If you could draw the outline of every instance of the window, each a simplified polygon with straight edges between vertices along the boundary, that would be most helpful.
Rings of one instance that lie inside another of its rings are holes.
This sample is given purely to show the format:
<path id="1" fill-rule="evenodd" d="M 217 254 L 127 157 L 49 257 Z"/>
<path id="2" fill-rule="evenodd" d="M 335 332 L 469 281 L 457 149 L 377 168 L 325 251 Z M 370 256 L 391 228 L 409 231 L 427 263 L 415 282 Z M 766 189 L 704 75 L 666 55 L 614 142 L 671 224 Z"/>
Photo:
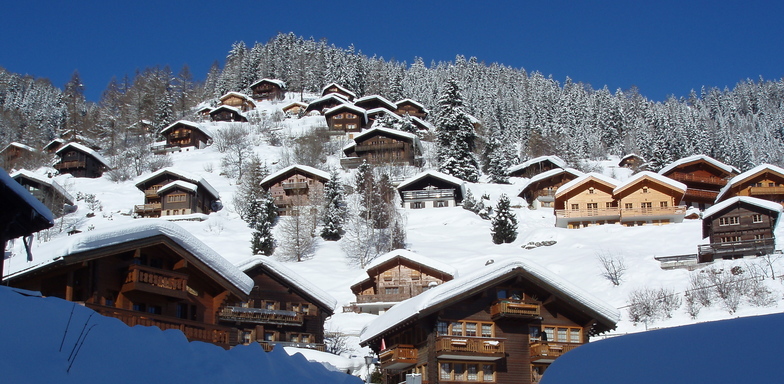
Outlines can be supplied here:
<path id="1" fill-rule="evenodd" d="M 741 241 L 741 237 L 739 236 L 725 236 L 720 238 L 720 242 L 723 243 L 728 243 L 737 242 Z"/>
<path id="2" fill-rule="evenodd" d="M 265 331 L 264 334 L 264 341 L 276 341 L 276 332 L 272 331 Z"/>
<path id="3" fill-rule="evenodd" d="M 660 202 L 660 207 L 662 208 L 666 208 L 668 207 L 668 203 L 667 201 L 664 201 Z"/>
<path id="4" fill-rule="evenodd" d="M 188 305 L 184 303 L 178 303 L 176 307 L 176 316 L 177 318 L 186 319 L 188 318 Z"/>
<path id="5" fill-rule="evenodd" d="M 640 203 L 641 210 L 648 210 L 652 208 L 652 202 L 644 202 Z"/>
<path id="6" fill-rule="evenodd" d="M 274 301 L 265 301 L 264 306 L 265 309 L 273 310 L 276 309 L 276 302 Z"/>
<path id="7" fill-rule="evenodd" d="M 411 202 L 410 204 L 410 208 L 413 209 L 420 209 L 425 208 L 424 202 Z"/>
<path id="8" fill-rule="evenodd" d="M 450 380 L 452 377 L 452 365 L 449 363 L 440 363 L 440 378 L 443 380 Z"/>
<path id="9" fill-rule="evenodd" d="M 185 202 L 186 200 L 186 195 L 184 194 L 172 194 L 167 197 L 167 201 L 171 203 L 174 202 Z"/>
<path id="10" fill-rule="evenodd" d="M 482 367 L 482 373 L 483 381 L 487 382 L 491 382 L 495 381 L 494 369 L 494 365 L 492 364 L 483 364 Z"/>
<path id="11" fill-rule="evenodd" d="M 440 336 L 444 336 L 448 335 L 448 323 L 444 321 L 438 321 L 437 324 L 437 335 Z"/>
<path id="12" fill-rule="evenodd" d="M 598 208 L 598 203 L 587 203 L 587 209 L 592 210 L 597 210 Z"/>
<path id="13" fill-rule="evenodd" d="M 633 208 L 633 203 L 625 203 L 624 205 L 624 209 L 628 210 L 632 210 Z"/>
<path id="14" fill-rule="evenodd" d="M 343 116 L 343 114 L 336 114 L 335 116 L 334 114 L 334 119 L 341 119 L 345 118 Z"/>
<path id="15" fill-rule="evenodd" d="M 589 195 L 590 194 L 594 194 L 595 193 L 595 189 L 592 187 L 591 186 L 588 190 Z"/>
<path id="16" fill-rule="evenodd" d="M 390 281 L 393 279 L 394 275 L 393 271 L 391 270 L 387 270 L 382 273 L 382 276 L 385 281 Z"/>
<path id="17" fill-rule="evenodd" d="M 493 337 L 493 329 L 492 324 L 484 323 L 482 324 L 481 325 L 481 337 Z"/>
<path id="18" fill-rule="evenodd" d="M 737 216 L 732 216 L 728 217 L 720 217 L 719 220 L 719 225 L 722 226 L 731 225 L 735 225 L 739 224 L 739 217 Z"/>
<path id="19" fill-rule="evenodd" d="M 495 364 L 490 364 L 454 361 L 456 362 L 441 362 L 439 365 L 439 376 L 442 381 L 458 381 L 481 382 L 495 382 Z"/>
<path id="20" fill-rule="evenodd" d="M 465 336 L 472 337 L 476 337 L 477 335 L 477 323 L 469 322 L 465 324 Z"/>
<path id="21" fill-rule="evenodd" d="M 647 186 L 642 188 L 642 193 L 649 193 L 649 190 Z"/>
<path id="22" fill-rule="evenodd" d="M 353 119 L 357 117 L 358 116 L 351 113 L 346 113 L 345 116 L 346 119 Z"/>
<path id="23" fill-rule="evenodd" d="M 357 125 L 355 124 L 347 124 L 346 127 L 348 129 L 356 129 L 357 127 Z"/>
<path id="24" fill-rule="evenodd" d="M 389 295 L 394 294 L 399 294 L 399 287 L 385 287 L 385 294 Z"/>
<path id="25" fill-rule="evenodd" d="M 579 204 L 571 204 L 571 209 L 574 210 L 579 210 Z"/>
<path id="26" fill-rule="evenodd" d="M 146 305 L 142 303 L 135 303 L 134 305 L 133 303 L 132 309 L 135 311 L 146 312 Z"/>
<path id="27" fill-rule="evenodd" d="M 454 336 L 463 336 L 463 324 L 459 322 L 452 322 L 451 327 L 451 335 Z"/>
<path id="28" fill-rule="evenodd" d="M 763 222 L 762 215 L 760 214 L 754 214 L 752 217 L 753 224 L 754 223 L 761 223 Z"/>
<path id="29" fill-rule="evenodd" d="M 251 332 L 249 331 L 241 331 L 241 335 L 240 337 L 242 341 L 242 343 L 246 345 L 251 343 L 252 341 Z"/>
<path id="30" fill-rule="evenodd" d="M 437 324 L 437 332 L 438 336 L 478 337 L 486 337 L 488 338 L 493 337 L 494 332 L 493 327 L 493 323 L 488 322 L 464 321 L 453 321 L 449 322 L 445 321 L 439 321 Z M 477 333 L 481 331 L 481 334 Z"/>
<path id="31" fill-rule="evenodd" d="M 477 377 L 478 369 L 478 365 L 476 364 L 468 364 L 467 367 L 466 376 L 466 380 L 469 381 L 478 381 L 478 375 Z"/>
<path id="32" fill-rule="evenodd" d="M 578 343 L 582 343 L 582 329 L 579 327 L 571 327 L 549 326 L 546 325 L 542 327 L 542 332 L 533 327 L 529 330 L 529 334 L 533 341 L 535 341 L 533 335 L 538 332 L 538 337 L 542 337 L 542 333 L 546 333 L 546 340 L 550 342 Z M 536 340 L 540 340 L 537 337 Z"/>
<path id="33" fill-rule="evenodd" d="M 438 208 L 439 207 L 448 207 L 448 201 L 439 200 L 434 202 L 434 207 Z"/>

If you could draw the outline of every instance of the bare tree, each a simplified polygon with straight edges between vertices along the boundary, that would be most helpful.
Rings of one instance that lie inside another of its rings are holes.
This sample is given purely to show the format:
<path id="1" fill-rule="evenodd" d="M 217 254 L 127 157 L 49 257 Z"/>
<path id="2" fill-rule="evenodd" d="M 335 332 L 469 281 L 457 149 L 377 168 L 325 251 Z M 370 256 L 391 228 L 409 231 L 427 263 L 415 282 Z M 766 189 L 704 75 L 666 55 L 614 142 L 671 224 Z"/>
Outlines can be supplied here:
<path id="1" fill-rule="evenodd" d="M 596 255 L 602 270 L 601 275 L 612 283 L 613 285 L 618 286 L 622 282 L 626 269 L 624 259 L 622 255 L 605 250 L 597 252 Z"/>
<path id="2" fill-rule="evenodd" d="M 325 332 L 324 341 L 326 352 L 334 354 L 339 355 L 350 350 L 348 343 L 348 336 L 338 330 Z"/>
<path id="3" fill-rule="evenodd" d="M 647 330 L 649 324 L 657 320 L 671 317 L 674 310 L 680 307 L 681 303 L 680 296 L 672 290 L 664 288 L 655 289 L 647 288 L 633 290 L 629 295 L 628 301 L 629 303 L 628 308 L 630 320 L 635 323 L 641 322 L 645 324 Z"/>
<path id="4" fill-rule="evenodd" d="M 280 259 L 286 261 L 295 261 L 300 262 L 313 256 L 316 247 L 314 223 L 318 220 L 317 215 L 312 206 L 308 204 L 295 204 L 296 209 L 291 216 L 280 217 L 278 226 L 280 233 L 278 237 L 279 241 L 279 245 L 274 254 Z"/>
<path id="5" fill-rule="evenodd" d="M 246 163 L 253 154 L 252 147 L 252 140 L 249 140 L 249 131 L 241 124 L 230 124 L 227 128 L 219 131 L 216 135 L 214 142 L 218 150 L 224 154 L 221 163 L 223 173 L 230 177 L 241 179 Z"/>

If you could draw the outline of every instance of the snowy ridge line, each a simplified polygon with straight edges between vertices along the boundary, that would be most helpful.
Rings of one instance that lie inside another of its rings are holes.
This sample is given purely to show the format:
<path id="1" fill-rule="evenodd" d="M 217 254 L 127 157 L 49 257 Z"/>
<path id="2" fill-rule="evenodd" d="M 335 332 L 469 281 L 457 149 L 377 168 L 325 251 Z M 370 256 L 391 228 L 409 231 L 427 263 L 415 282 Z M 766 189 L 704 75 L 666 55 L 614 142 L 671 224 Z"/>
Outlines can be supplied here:
<path id="1" fill-rule="evenodd" d="M 0 168 L 0 185 L 4 185 L 21 198 L 41 216 L 53 225 L 54 225 L 54 217 L 51 211 L 40 201 L 31 194 L 20 184 L 11 178 L 4 169 Z M 9 223 L 0 223 L 3 225 L 7 225 Z M 0 262 L 4 262 L 4 260 L 0 260 Z M 2 280 L 2 276 L 0 276 L 0 280 Z"/>
<path id="2" fill-rule="evenodd" d="M 528 160 L 518 165 L 508 168 L 507 173 L 512 173 L 519 170 L 523 169 L 533 164 L 541 162 L 545 160 L 549 160 L 558 167 L 562 168 L 566 168 L 566 162 L 559 157 L 554 155 L 549 156 L 540 156 L 533 159 Z"/>

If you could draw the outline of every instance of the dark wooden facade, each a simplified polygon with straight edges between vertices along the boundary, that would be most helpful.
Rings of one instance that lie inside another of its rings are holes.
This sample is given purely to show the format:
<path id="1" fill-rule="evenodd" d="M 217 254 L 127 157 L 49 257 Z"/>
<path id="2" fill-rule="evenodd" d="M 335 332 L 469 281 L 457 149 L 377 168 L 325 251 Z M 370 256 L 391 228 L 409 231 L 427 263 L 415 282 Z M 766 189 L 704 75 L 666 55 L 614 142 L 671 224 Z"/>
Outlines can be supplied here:
<path id="1" fill-rule="evenodd" d="M 421 166 L 423 161 L 421 157 L 422 151 L 419 140 L 415 135 L 387 128 L 373 128 L 362 133 L 354 137 L 354 144 L 345 148 L 344 153 L 350 162 L 341 165 L 350 167 L 355 164 L 358 166 L 363 160 L 371 164 L 404 164 L 416 166 Z"/>
<path id="2" fill-rule="evenodd" d="M 13 169 L 26 168 L 34 169 L 35 163 L 40 163 L 38 151 L 33 148 L 23 144 L 13 142 L 4 147 L 0 152 L 0 166 L 7 171 L 9 171 Z"/>
<path id="3" fill-rule="evenodd" d="M 354 105 L 363 109 L 368 110 L 374 109 L 381 108 L 388 110 L 391 112 L 397 110 L 397 105 L 394 103 L 378 95 L 368 95 L 360 98 L 354 101 Z"/>
<path id="4" fill-rule="evenodd" d="M 160 133 L 166 140 L 166 147 L 177 147 L 181 148 L 186 147 L 191 147 L 200 148 L 204 146 L 212 139 L 211 136 L 196 123 L 180 120 L 164 128 Z"/>
<path id="5" fill-rule="evenodd" d="M 250 110 L 255 109 L 255 103 L 251 98 L 244 94 L 236 92 L 229 92 L 220 98 L 221 105 L 227 106 L 235 108 L 240 111 L 245 112 Z"/>
<path id="6" fill-rule="evenodd" d="M 734 168 L 703 155 L 698 155 L 680 160 L 662 169 L 659 173 L 674 180 L 681 182 L 687 185 L 687 190 L 683 200 L 685 204 L 697 207 L 703 210 L 713 204 L 720 191 L 727 183 L 729 179 L 738 174 L 737 170 Z"/>
<path id="7" fill-rule="evenodd" d="M 284 82 L 280 80 L 268 79 L 262 79 L 251 85 L 252 95 L 253 99 L 257 101 L 264 101 L 283 100 L 285 97 L 286 88 Z"/>
<path id="8" fill-rule="evenodd" d="M 554 205 L 554 198 L 556 190 L 561 186 L 573 180 L 582 175 L 582 173 L 573 169 L 562 169 L 558 168 L 553 170 L 542 173 L 533 177 L 530 183 L 522 190 L 518 196 L 523 198 L 528 202 L 529 206 L 535 209 L 542 208 L 552 208 Z"/>
<path id="9" fill-rule="evenodd" d="M 215 190 L 202 179 L 186 175 L 171 169 L 163 169 L 155 173 L 146 179 L 136 184 L 136 188 L 145 193 L 144 204 L 134 206 L 134 213 L 141 217 L 154 217 L 200 213 L 208 214 L 212 212 L 217 202 L 220 198 Z"/>
<path id="10" fill-rule="evenodd" d="M 717 205 L 706 211 L 707 216 L 703 217 L 702 228 L 703 238 L 709 238 L 709 245 L 699 246 L 699 262 L 709 262 L 717 258 L 734 258 L 748 256 L 756 256 L 773 253 L 775 246 L 774 230 L 782 209 L 780 205 L 764 200 L 748 197 L 735 197 Z"/>
<path id="11" fill-rule="evenodd" d="M 628 154 L 622 158 L 619 162 L 618 166 L 624 168 L 629 168 L 635 171 L 643 170 L 645 163 L 645 159 L 638 155 L 634 154 Z"/>
<path id="12" fill-rule="evenodd" d="M 239 109 L 229 106 L 224 105 L 217 107 L 210 112 L 210 120 L 217 122 L 248 122 L 247 118 L 241 113 Z"/>
<path id="13" fill-rule="evenodd" d="M 428 115 L 428 111 L 424 107 L 423 105 L 413 100 L 409 99 L 404 99 L 396 102 L 396 108 L 395 113 L 401 116 L 407 114 L 413 117 L 416 117 L 420 119 L 426 119 Z"/>
<path id="14" fill-rule="evenodd" d="M 331 109 L 344 104 L 348 104 L 351 105 L 349 101 L 340 95 L 336 94 L 328 94 L 328 95 L 312 101 L 309 103 L 305 110 L 305 113 L 317 112 L 318 114 L 322 114 L 327 111 Z"/>
<path id="15" fill-rule="evenodd" d="M 508 175 L 512 177 L 523 177 L 530 178 L 536 175 L 553 169 L 565 167 L 565 162 L 556 156 L 542 156 L 527 161 L 517 166 L 511 167 L 508 172 Z"/>
<path id="16" fill-rule="evenodd" d="M 784 204 L 784 169 L 773 165 L 766 164 L 762 164 L 731 179 L 726 187 L 721 191 L 717 197 L 716 203 L 720 202 L 735 196 L 749 196 Z"/>
<path id="17" fill-rule="evenodd" d="M 50 179 L 45 176 L 36 174 L 26 170 L 21 170 L 11 174 L 11 178 L 21 185 L 33 196 L 47 207 L 53 213 L 55 217 L 59 217 L 76 209 L 73 197 L 68 193 L 52 179 Z"/>
<path id="18" fill-rule="evenodd" d="M 342 104 L 332 108 L 330 108 L 323 113 L 330 131 L 355 132 L 359 132 L 367 126 L 367 119 L 366 110 L 347 104 Z"/>
<path id="19" fill-rule="evenodd" d="M 295 165 L 283 169 L 268 176 L 261 182 L 260 186 L 271 194 L 275 204 L 277 206 L 279 215 L 297 215 L 299 207 L 310 205 L 311 196 L 323 193 L 324 186 L 330 177 L 327 173 L 310 167 L 299 165 Z"/>
<path id="20" fill-rule="evenodd" d="M 346 88 L 339 85 L 335 83 L 331 83 L 323 88 L 322 92 L 322 96 L 326 96 L 330 94 L 337 94 L 342 96 L 349 101 L 353 101 L 356 97 L 356 93 L 352 92 Z"/>
<path id="21" fill-rule="evenodd" d="M 107 171 L 111 169 L 105 160 L 91 149 L 76 143 L 69 143 L 57 150 L 56 154 L 59 158 L 58 162 L 54 164 L 54 168 L 61 174 L 70 174 L 76 177 L 97 178 L 102 176 L 103 172 Z"/>

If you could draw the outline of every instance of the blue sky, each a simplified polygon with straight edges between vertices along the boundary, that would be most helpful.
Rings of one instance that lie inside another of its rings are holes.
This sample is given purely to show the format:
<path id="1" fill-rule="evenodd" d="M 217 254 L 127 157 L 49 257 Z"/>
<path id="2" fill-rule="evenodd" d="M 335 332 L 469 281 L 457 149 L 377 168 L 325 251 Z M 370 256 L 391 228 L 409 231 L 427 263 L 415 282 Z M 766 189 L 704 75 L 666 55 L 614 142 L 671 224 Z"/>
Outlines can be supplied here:
<path id="1" fill-rule="evenodd" d="M 567 76 L 597 88 L 607 85 L 612 91 L 636 86 L 644 96 L 661 101 L 671 94 L 681 97 L 702 86 L 730 87 L 747 78 L 781 79 L 784 75 L 784 2 L 772 1 L 571 1 L 414 1 L 376 2 L 349 0 L 336 2 L 292 1 L 237 1 L 230 3 L 191 1 L 42 1 L 8 2 L 0 13 L 0 65 L 13 72 L 48 78 L 61 88 L 76 69 L 81 74 L 89 100 L 97 100 L 112 76 L 132 75 L 136 69 L 169 64 L 175 72 L 187 63 L 197 78 L 203 78 L 214 60 L 223 61 L 232 43 L 243 39 L 249 47 L 256 41 L 266 42 L 279 32 L 291 32 L 304 37 L 324 38 L 339 47 L 347 48 L 352 43 L 364 53 L 411 63 L 417 55 L 427 62 L 452 60 L 458 54 L 542 73 L 562 82 Z"/>

